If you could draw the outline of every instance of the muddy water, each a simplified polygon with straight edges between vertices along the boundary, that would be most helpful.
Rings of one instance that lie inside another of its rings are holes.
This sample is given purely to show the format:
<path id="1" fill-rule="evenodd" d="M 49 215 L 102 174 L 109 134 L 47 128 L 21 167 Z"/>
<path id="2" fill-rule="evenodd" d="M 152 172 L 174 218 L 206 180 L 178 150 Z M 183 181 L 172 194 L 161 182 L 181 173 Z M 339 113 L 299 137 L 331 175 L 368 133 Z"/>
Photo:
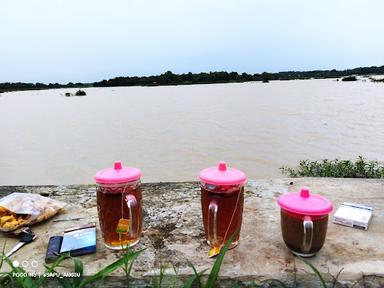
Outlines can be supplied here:
<path id="1" fill-rule="evenodd" d="M 358 81 L 349 83 L 328 79 L 321 80 L 276 81 L 268 83 L 250 83 L 157 87 L 133 87 L 89 88 L 85 97 L 65 97 L 64 92 L 74 92 L 74 89 L 65 89 L 15 92 L 0 94 L 0 185 L 13 184 L 51 184 L 92 183 L 94 174 L 98 169 L 110 166 L 114 160 L 122 160 L 124 164 L 141 168 L 144 182 L 195 180 L 199 170 L 223 160 L 243 170 L 251 178 L 281 177 L 279 167 L 283 165 L 296 165 L 300 159 L 345 158 L 354 158 L 361 154 L 371 159 L 384 160 L 384 84 Z"/>

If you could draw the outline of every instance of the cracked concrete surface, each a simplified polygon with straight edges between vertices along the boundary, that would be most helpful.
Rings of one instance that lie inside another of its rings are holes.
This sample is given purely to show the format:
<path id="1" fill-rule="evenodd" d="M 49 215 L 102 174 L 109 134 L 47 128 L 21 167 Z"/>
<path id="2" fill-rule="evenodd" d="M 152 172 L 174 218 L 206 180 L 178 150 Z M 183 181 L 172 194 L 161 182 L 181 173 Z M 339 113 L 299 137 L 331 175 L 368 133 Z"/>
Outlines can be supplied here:
<path id="1" fill-rule="evenodd" d="M 325 276 L 330 281 L 343 268 L 338 278 L 339 285 L 352 285 L 357 281 L 361 281 L 354 287 L 384 287 L 384 180 L 316 178 L 301 178 L 291 179 L 249 180 L 245 190 L 244 214 L 239 246 L 227 253 L 220 274 L 221 279 L 230 278 L 242 283 L 258 282 L 272 278 L 288 282 L 293 282 L 295 268 L 297 280 L 305 286 L 318 283 L 314 273 L 300 260 L 294 257 L 285 246 L 281 236 L 279 209 L 275 200 L 286 191 L 296 191 L 302 186 L 309 186 L 314 193 L 320 194 L 331 200 L 336 208 L 344 201 L 366 204 L 374 207 L 374 216 L 368 231 L 361 230 L 340 226 L 332 223 L 333 215 L 331 215 L 325 245 L 316 257 L 309 259 Z M 211 268 L 214 260 L 207 257 L 209 247 L 205 242 L 200 203 L 200 190 L 197 182 L 183 182 L 179 183 L 142 183 L 143 199 L 143 228 L 142 239 L 134 249 L 147 248 L 134 263 L 132 276 L 139 282 L 157 275 L 161 262 L 167 266 L 166 273 L 174 275 L 174 266 L 181 277 L 192 275 L 193 271 L 188 265 L 188 260 L 194 264 L 198 271 Z M 32 226 L 33 231 L 38 235 L 38 239 L 19 250 L 10 258 L 19 262 L 36 260 L 38 264 L 37 268 L 25 267 L 27 271 L 39 273 L 44 271 L 44 259 L 49 236 L 60 235 L 64 229 L 91 222 L 98 222 L 95 189 L 95 185 L 66 185 L 64 186 L 0 186 L 0 197 L 15 192 L 25 192 L 36 193 L 64 201 L 69 204 L 64 211 L 54 218 L 81 217 L 81 221 L 71 222 L 55 222 L 51 220 Z M 102 243 L 101 233 L 97 233 L 97 253 L 91 255 L 81 256 L 86 275 L 91 275 L 119 258 L 121 252 L 109 250 Z M 1 234 L 0 245 L 4 244 L 7 252 L 18 240 Z M 72 263 L 68 259 L 61 271 L 73 271 Z M 122 269 L 113 272 L 113 276 L 124 276 Z"/>

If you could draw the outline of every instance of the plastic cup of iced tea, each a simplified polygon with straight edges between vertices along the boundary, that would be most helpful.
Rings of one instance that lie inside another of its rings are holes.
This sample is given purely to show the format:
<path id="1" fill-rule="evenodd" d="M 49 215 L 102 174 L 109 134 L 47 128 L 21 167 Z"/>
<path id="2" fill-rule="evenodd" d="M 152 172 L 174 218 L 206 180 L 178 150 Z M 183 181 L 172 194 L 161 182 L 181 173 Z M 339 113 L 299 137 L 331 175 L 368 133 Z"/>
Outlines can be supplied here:
<path id="1" fill-rule="evenodd" d="M 220 162 L 218 167 L 210 167 L 203 170 L 199 173 L 201 192 L 201 203 L 203 222 L 206 238 L 209 245 L 213 248 L 222 247 L 236 231 L 238 233 L 230 245 L 230 249 L 236 247 L 239 241 L 242 222 L 244 199 L 244 186 L 246 182 L 246 175 L 241 171 L 234 168 L 228 168 L 225 162 Z"/>
<path id="2" fill-rule="evenodd" d="M 281 208 L 280 214 L 281 216 L 281 226 L 283 239 L 286 245 L 291 251 L 295 255 L 303 257 L 312 257 L 323 247 L 326 237 L 328 222 L 328 214 L 332 212 L 333 207 L 332 203 L 327 199 L 317 194 L 311 194 L 309 189 L 304 187 L 298 194 L 293 192 L 282 195 L 278 200 L 278 204 Z"/>
<path id="3" fill-rule="evenodd" d="M 124 249 L 127 247 L 131 247 L 138 243 L 140 239 L 142 230 L 142 195 L 140 187 L 141 183 L 140 179 L 141 173 L 139 169 L 132 167 L 123 167 L 120 161 L 116 161 L 113 168 L 109 168 L 101 170 L 96 174 L 95 179 L 97 186 L 96 190 L 97 196 L 97 207 L 101 232 L 104 240 L 105 246 L 111 249 Z"/>

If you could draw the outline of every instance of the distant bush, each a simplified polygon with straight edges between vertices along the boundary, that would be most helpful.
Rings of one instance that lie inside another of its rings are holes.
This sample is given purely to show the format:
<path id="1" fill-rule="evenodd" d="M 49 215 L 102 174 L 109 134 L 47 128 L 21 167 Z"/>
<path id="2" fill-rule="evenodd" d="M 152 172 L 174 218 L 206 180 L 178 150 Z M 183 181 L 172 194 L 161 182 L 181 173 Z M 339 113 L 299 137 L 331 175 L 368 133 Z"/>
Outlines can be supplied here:
<path id="1" fill-rule="evenodd" d="M 280 168 L 283 174 L 285 174 L 291 177 L 324 177 L 347 178 L 384 178 L 384 164 L 377 161 L 369 161 L 361 156 L 359 156 L 356 161 L 334 159 L 336 160 L 330 160 L 326 159 L 319 161 L 301 160 L 297 168 L 292 168 L 285 166 Z"/>
<path id="2" fill-rule="evenodd" d="M 343 81 L 357 81 L 357 80 L 356 76 L 345 76 L 347 77 L 343 77 L 342 80 Z"/>
<path id="3" fill-rule="evenodd" d="M 261 79 L 263 83 L 268 83 L 270 79 L 271 80 L 272 79 L 272 75 L 271 74 L 267 72 L 263 72 L 261 75 Z"/>
<path id="4" fill-rule="evenodd" d="M 70 97 L 71 95 L 71 93 L 67 92 L 65 94 L 66 97 Z"/>
<path id="5" fill-rule="evenodd" d="M 86 92 L 82 90 L 77 90 L 79 91 L 76 91 L 75 95 L 78 96 L 85 96 L 86 94 Z"/>

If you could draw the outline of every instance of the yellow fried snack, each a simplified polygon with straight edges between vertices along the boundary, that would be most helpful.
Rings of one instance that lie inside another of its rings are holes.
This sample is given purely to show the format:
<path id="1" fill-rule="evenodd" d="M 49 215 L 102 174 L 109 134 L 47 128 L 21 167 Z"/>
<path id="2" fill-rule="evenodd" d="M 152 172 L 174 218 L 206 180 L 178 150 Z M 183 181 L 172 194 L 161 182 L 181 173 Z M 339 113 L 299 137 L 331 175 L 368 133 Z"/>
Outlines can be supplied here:
<path id="1" fill-rule="evenodd" d="M 2 228 L 12 229 L 17 227 L 23 224 L 25 221 L 24 219 L 20 217 L 20 218 L 16 220 L 16 219 L 12 221 L 8 221 L 3 224 L 5 225 L 2 225 Z"/>
<path id="2" fill-rule="evenodd" d="M 13 229 L 25 223 L 26 221 L 24 218 L 26 217 L 22 215 L 18 215 L 12 212 L 4 207 L 0 206 L 0 227 L 2 228 L 9 229 Z"/>
<path id="3" fill-rule="evenodd" d="M 19 225 L 17 221 L 13 221 L 11 222 L 7 222 L 1 227 L 6 228 L 13 228 L 17 226 L 18 225 Z"/>
<path id="4" fill-rule="evenodd" d="M 0 219 L 0 225 L 3 226 L 5 226 L 3 225 L 7 222 L 12 222 L 16 221 L 16 219 L 14 215 L 10 215 L 6 216 L 2 216 Z"/>

